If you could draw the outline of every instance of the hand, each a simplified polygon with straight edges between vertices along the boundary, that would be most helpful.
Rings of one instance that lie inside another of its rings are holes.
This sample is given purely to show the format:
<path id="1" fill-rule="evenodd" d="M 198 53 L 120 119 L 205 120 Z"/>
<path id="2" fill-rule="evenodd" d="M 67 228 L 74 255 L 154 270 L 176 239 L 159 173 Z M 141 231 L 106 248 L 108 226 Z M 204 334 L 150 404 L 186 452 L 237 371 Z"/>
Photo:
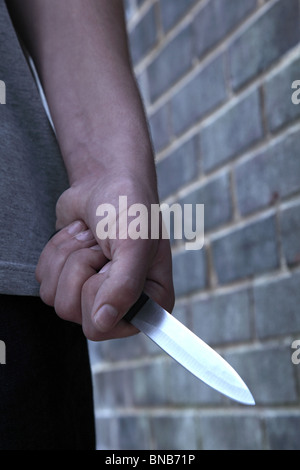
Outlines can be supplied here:
<path id="1" fill-rule="evenodd" d="M 58 221 L 57 228 L 65 227 L 49 241 L 42 253 L 37 268 L 37 278 L 41 284 L 40 295 L 45 302 L 54 306 L 58 315 L 67 320 L 80 323 L 87 338 L 95 341 L 132 335 L 138 332 L 133 326 L 121 320 L 140 295 L 143 290 L 153 299 L 169 311 L 173 310 L 174 296 L 172 277 L 171 253 L 168 239 L 151 240 L 111 239 L 101 240 L 97 239 L 96 230 L 97 220 L 96 209 L 100 201 L 113 203 L 117 209 L 117 194 L 124 194 L 128 195 L 128 205 L 134 202 L 144 203 L 149 208 L 151 203 L 158 202 L 154 191 L 145 191 L 146 185 L 132 184 L 132 181 L 119 178 L 103 178 L 99 177 L 92 180 L 86 179 L 65 192 L 59 201 L 57 208 Z M 79 216 L 85 214 L 85 220 L 73 223 Z M 79 233 L 75 234 L 76 229 Z"/>

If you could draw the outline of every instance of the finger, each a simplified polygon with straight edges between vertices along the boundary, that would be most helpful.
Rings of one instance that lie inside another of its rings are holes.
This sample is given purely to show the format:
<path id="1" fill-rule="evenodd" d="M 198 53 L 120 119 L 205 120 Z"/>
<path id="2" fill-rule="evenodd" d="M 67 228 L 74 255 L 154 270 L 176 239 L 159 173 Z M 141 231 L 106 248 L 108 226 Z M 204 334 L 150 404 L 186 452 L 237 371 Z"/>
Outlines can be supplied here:
<path id="1" fill-rule="evenodd" d="M 144 289 L 148 296 L 160 305 L 170 313 L 171 313 L 174 307 L 175 300 L 175 296 L 172 271 L 172 257 L 169 240 L 165 239 L 160 239 L 157 254 L 147 273 L 147 278 Z"/>
<path id="2" fill-rule="evenodd" d="M 48 268 L 49 261 L 55 249 L 65 241 L 70 239 L 78 234 L 82 231 L 86 230 L 87 226 L 81 221 L 77 221 L 72 224 L 52 234 L 42 252 L 39 259 L 36 269 L 36 278 L 40 283 L 45 273 Z"/>
<path id="3" fill-rule="evenodd" d="M 57 315 L 66 320 L 81 324 L 82 323 L 81 304 L 81 297 L 82 287 L 87 280 L 88 279 L 99 271 L 99 270 L 107 261 L 99 245 L 94 247 L 81 249 L 70 254 L 63 267 L 58 280 L 54 303 L 54 307 Z"/>
<path id="4" fill-rule="evenodd" d="M 54 304 L 55 294 L 59 277 L 66 261 L 71 253 L 78 250 L 95 244 L 95 240 L 91 231 L 87 229 L 86 225 L 82 221 L 78 221 L 63 229 L 58 233 L 49 241 L 41 254 L 36 270 L 36 277 L 40 285 L 40 296 L 45 303 L 53 306 Z"/>
<path id="5" fill-rule="evenodd" d="M 91 317 L 99 331 L 106 332 L 115 326 L 137 300 L 143 290 L 149 265 L 149 251 L 145 251 L 141 244 L 133 246 L 129 244 L 121 251 L 115 255 L 110 265 L 109 269 L 102 273 L 101 283 L 99 282 L 99 287 L 91 313 Z"/>
<path id="6" fill-rule="evenodd" d="M 86 281 L 82 289 L 82 297 L 81 295 L 82 302 L 81 306 L 82 316 L 82 328 L 85 335 L 90 341 L 100 341 L 131 336 L 140 332 L 129 323 L 125 321 L 120 321 L 111 329 L 107 332 L 100 331 L 91 314 L 94 304 L 94 302 L 100 287 L 105 280 L 104 270 L 99 273 L 92 276 Z M 112 263 L 108 263 L 104 268 L 109 268 Z"/>

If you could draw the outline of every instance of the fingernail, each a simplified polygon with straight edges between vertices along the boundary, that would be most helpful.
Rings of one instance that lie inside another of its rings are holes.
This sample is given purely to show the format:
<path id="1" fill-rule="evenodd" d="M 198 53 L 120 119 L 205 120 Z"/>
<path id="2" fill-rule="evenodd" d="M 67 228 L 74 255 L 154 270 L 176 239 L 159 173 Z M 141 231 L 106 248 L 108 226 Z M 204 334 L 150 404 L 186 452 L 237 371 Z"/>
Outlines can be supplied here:
<path id="1" fill-rule="evenodd" d="M 75 235 L 75 238 L 80 241 L 86 241 L 93 240 L 94 236 L 90 229 L 83 231 Z"/>
<path id="2" fill-rule="evenodd" d="M 79 221 L 75 221 L 77 222 L 74 222 L 69 226 L 67 230 L 70 235 L 75 235 L 82 231 L 83 227 L 82 223 Z"/>
<path id="3" fill-rule="evenodd" d="M 95 245 L 89 248 L 92 250 L 98 251 L 102 251 L 102 249 L 99 245 Z"/>
<path id="4" fill-rule="evenodd" d="M 118 313 L 116 309 L 112 306 L 108 304 L 102 306 L 95 316 L 95 321 L 99 329 L 103 332 L 105 332 L 111 329 L 115 323 L 116 319 L 117 319 Z"/>
<path id="5" fill-rule="evenodd" d="M 99 273 L 103 273 L 105 272 L 110 268 L 110 264 L 112 263 L 109 262 L 107 263 L 103 266 L 99 272 Z"/>

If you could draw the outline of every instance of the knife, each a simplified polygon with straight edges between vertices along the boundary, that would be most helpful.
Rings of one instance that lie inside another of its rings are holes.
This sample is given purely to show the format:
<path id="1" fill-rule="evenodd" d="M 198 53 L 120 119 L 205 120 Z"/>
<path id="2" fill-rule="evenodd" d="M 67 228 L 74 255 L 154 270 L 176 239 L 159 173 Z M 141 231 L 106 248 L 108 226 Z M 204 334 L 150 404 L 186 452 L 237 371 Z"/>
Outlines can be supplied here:
<path id="1" fill-rule="evenodd" d="M 219 392 L 236 401 L 246 405 L 255 405 L 254 398 L 246 385 L 236 371 L 215 351 L 173 316 L 157 304 L 143 292 L 138 300 L 127 313 L 124 318 L 139 330 L 145 334 L 174 359 L 194 375 L 208 385 Z"/>

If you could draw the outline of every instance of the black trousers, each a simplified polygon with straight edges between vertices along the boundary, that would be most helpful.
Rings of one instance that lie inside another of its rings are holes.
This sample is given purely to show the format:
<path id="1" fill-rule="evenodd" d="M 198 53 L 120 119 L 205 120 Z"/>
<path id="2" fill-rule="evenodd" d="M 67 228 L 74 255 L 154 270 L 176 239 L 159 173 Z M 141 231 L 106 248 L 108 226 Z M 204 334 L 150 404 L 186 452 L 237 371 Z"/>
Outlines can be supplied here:
<path id="1" fill-rule="evenodd" d="M 37 297 L 24 297 L 0 295 L 0 341 L 4 342 L 6 353 L 6 364 L 0 364 L 0 450 L 95 450 L 94 414 L 91 375 L 87 345 L 80 326 L 59 319 L 52 308 L 47 306 Z"/>

